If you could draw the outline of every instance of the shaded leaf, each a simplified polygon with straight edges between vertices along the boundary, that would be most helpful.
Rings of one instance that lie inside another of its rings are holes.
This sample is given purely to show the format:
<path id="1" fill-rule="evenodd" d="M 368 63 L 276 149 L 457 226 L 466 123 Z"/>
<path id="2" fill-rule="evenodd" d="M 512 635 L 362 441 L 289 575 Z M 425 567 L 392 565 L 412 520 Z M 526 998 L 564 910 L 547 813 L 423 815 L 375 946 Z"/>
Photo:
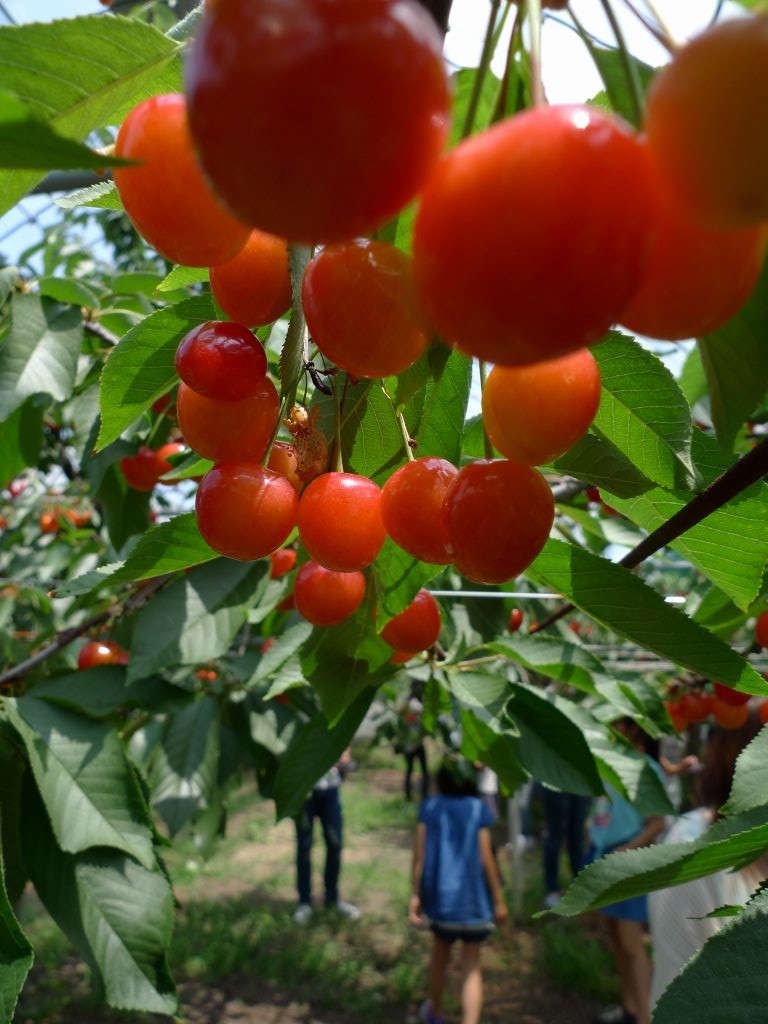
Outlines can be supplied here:
<path id="1" fill-rule="evenodd" d="M 215 698 L 204 696 L 170 718 L 155 754 L 152 769 L 152 803 L 167 825 L 171 836 L 175 835 L 197 812 L 211 805 L 217 782 L 219 750 L 219 709 Z"/>

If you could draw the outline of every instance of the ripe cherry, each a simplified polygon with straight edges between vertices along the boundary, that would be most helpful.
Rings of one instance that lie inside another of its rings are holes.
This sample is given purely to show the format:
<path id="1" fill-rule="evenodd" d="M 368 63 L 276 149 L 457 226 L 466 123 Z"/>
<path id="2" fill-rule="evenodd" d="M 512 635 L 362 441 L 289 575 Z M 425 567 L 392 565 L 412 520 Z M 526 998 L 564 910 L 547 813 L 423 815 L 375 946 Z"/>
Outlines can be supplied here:
<path id="1" fill-rule="evenodd" d="M 676 732 L 682 732 L 687 728 L 689 723 L 687 718 L 683 712 L 681 706 L 680 701 L 665 701 L 664 704 L 671 722 Z"/>
<path id="2" fill-rule="evenodd" d="M 247 562 L 270 554 L 283 544 L 296 524 L 298 501 L 295 490 L 286 479 L 253 462 L 235 461 L 216 465 L 205 476 L 199 486 L 196 498 L 196 510 L 198 526 L 204 539 L 217 553 Z"/>
<path id="3" fill-rule="evenodd" d="M 722 325 L 739 310 L 751 293 L 759 277 L 765 250 L 765 234 L 762 228 L 749 228 L 736 231 L 715 230 L 693 222 L 689 211 L 684 207 L 654 166 L 653 180 L 654 184 L 652 222 L 654 228 L 648 261 L 637 288 L 619 317 L 621 323 L 636 333 L 657 339 L 680 340 L 705 335 Z"/>
<path id="4" fill-rule="evenodd" d="M 281 317 L 291 306 L 291 283 L 289 270 L 287 242 L 263 232 L 253 230 L 245 246 L 232 260 L 211 268 L 210 275 L 211 290 L 215 300 L 232 321 L 254 327 L 269 324 Z"/>
<path id="5" fill-rule="evenodd" d="M 581 349 L 560 358 L 518 367 L 497 366 L 492 369 L 483 388 L 482 401 L 483 422 L 489 437 L 496 449 L 510 460 L 528 465 L 541 465 L 564 453 L 585 434 L 596 414 L 600 400 L 601 385 L 600 372 L 590 350 Z"/>
<path id="6" fill-rule="evenodd" d="M 755 642 L 764 648 L 768 648 L 768 610 L 761 613 L 757 618 L 755 626 Z"/>
<path id="7" fill-rule="evenodd" d="M 205 16 L 186 64 L 186 84 L 191 126 L 205 170 L 222 200 L 245 222 L 284 238 L 305 242 L 338 241 L 362 235 L 388 220 L 419 191 L 446 142 L 451 94 L 442 57 L 442 38 L 431 16 L 413 0 L 340 0 L 218 0 Z"/>
<path id="8" fill-rule="evenodd" d="M 327 359 L 356 377 L 375 378 L 399 374 L 416 361 L 426 348 L 429 340 L 429 331 L 417 299 L 411 259 L 407 254 L 387 243 L 362 239 L 325 247 L 309 264 L 303 281 L 302 296 L 308 327 L 314 341 Z"/>
<path id="9" fill-rule="evenodd" d="M 720 726 L 726 729 L 734 729 L 741 728 L 747 721 L 749 717 L 749 709 L 748 704 L 736 705 L 716 699 L 712 700 L 712 712 L 716 720 Z"/>
<path id="10" fill-rule="evenodd" d="M 698 220 L 718 228 L 738 228 L 768 220 L 768 138 L 757 126 L 762 125 L 768 97 L 768 81 L 764 72 L 768 55 L 768 17 L 757 16 L 720 22 L 688 43 L 654 79 L 648 93 L 645 126 L 650 146 L 664 174 L 681 201 Z"/>
<path id="11" fill-rule="evenodd" d="M 719 682 L 714 682 L 715 697 L 722 703 L 729 704 L 733 706 L 740 706 L 749 702 L 750 698 L 750 694 L 741 692 L 734 689 Z"/>
<path id="12" fill-rule="evenodd" d="M 431 564 L 449 564 L 454 556 L 447 524 L 441 512 L 448 489 L 458 474 L 458 469 L 446 460 L 428 456 L 407 462 L 387 480 L 382 489 L 381 514 L 386 531 L 397 544 L 415 558 Z"/>
<path id="13" fill-rule="evenodd" d="M 469 464 L 461 470 L 447 493 L 444 509 L 452 542 L 456 567 L 468 579 L 483 583 L 501 583 L 517 575 L 530 565 L 546 541 L 554 520 L 554 501 L 551 490 L 542 476 L 531 468 L 503 460 L 480 460 Z"/>
<path id="14" fill-rule="evenodd" d="M 126 653 L 117 644 L 110 642 L 93 641 L 85 644 L 80 651 L 78 657 L 78 669 L 82 671 L 99 666 L 124 663 Z"/>
<path id="15" fill-rule="evenodd" d="M 299 496 L 305 487 L 305 482 L 299 475 L 299 469 L 298 454 L 295 445 L 281 441 L 275 441 L 268 462 L 268 468 L 288 479 Z"/>
<path id="16" fill-rule="evenodd" d="M 270 556 L 271 563 L 270 572 L 270 578 L 275 579 L 279 579 L 286 575 L 294 568 L 297 558 L 297 554 L 294 548 L 282 548 L 273 552 Z"/>
<path id="17" fill-rule="evenodd" d="M 42 513 L 39 519 L 39 527 L 42 533 L 55 533 L 59 532 L 60 528 L 59 518 L 57 514 L 51 511 L 47 511 Z"/>
<path id="18" fill-rule="evenodd" d="M 355 612 L 362 602 L 365 592 L 365 578 L 361 572 L 340 572 L 329 570 L 314 561 L 309 561 L 300 568 L 297 574 L 294 590 L 294 595 L 297 609 L 304 618 L 315 625 L 322 626 L 334 625 L 343 621 Z"/>
<path id="19" fill-rule="evenodd" d="M 442 338 L 472 355 L 503 365 L 519 365 L 557 357 L 597 342 L 627 304 L 645 264 L 649 235 L 650 186 L 647 160 L 636 138 L 620 120 L 589 106 L 535 107 L 465 141 L 443 158 L 423 190 L 414 230 L 414 269 L 424 310 Z"/>
<path id="20" fill-rule="evenodd" d="M 167 259 L 183 265 L 206 267 L 231 259 L 246 243 L 250 230 L 225 211 L 204 180 L 195 155 L 187 124 L 187 113 L 184 98 L 181 94 L 164 94 L 145 100 L 131 111 L 121 126 L 115 145 L 116 156 L 138 161 L 136 165 L 114 168 L 114 180 L 127 214 L 143 238 Z"/>
<path id="21" fill-rule="evenodd" d="M 321 475 L 311 482 L 304 491 L 299 504 L 298 523 L 299 535 L 312 558 L 326 568 L 346 572 L 362 569 L 374 561 L 387 537 L 381 516 L 381 489 L 372 481 L 356 474 L 333 472 Z"/>
<path id="22" fill-rule="evenodd" d="M 249 329 L 237 323 L 211 321 L 195 328 L 184 337 L 177 350 L 175 360 L 176 370 L 184 383 L 199 394 L 220 401 L 241 401 L 258 392 L 267 374 L 267 358 L 263 347 Z"/>
<path id="23" fill-rule="evenodd" d="M 418 652 L 432 647 L 439 638 L 442 622 L 440 611 L 437 602 L 430 592 L 422 588 L 416 595 L 406 609 L 387 622 L 381 632 L 381 637 L 397 651 L 404 652 Z"/>
<path id="24" fill-rule="evenodd" d="M 396 651 L 389 660 L 391 664 L 404 664 L 410 661 L 415 657 L 417 652 Z"/>
<path id="25" fill-rule="evenodd" d="M 763 700 L 758 708 L 758 714 L 761 720 L 764 724 L 768 722 L 768 700 Z"/>
<path id="26" fill-rule="evenodd" d="M 201 396 L 183 383 L 179 387 L 177 410 L 179 425 L 188 446 L 199 455 L 215 462 L 235 460 L 257 460 L 262 457 L 277 424 L 279 405 L 277 392 L 269 378 L 264 378 L 255 393 L 244 400 L 223 402 Z"/>
<path id="27" fill-rule="evenodd" d="M 692 692 L 684 695 L 679 702 L 680 714 L 686 718 L 688 722 L 700 722 L 705 720 L 712 711 L 713 698 L 708 694 L 697 692 Z"/>
<path id="28" fill-rule="evenodd" d="M 174 467 L 169 460 L 171 456 L 177 455 L 185 451 L 185 444 L 178 442 L 169 442 L 156 450 L 155 457 L 158 479 L 172 471 Z"/>
<path id="29" fill-rule="evenodd" d="M 151 491 L 159 480 L 160 472 L 155 450 L 145 446 L 141 446 L 136 455 L 126 457 L 120 460 L 120 468 L 129 486 L 135 490 L 142 491 Z"/>
<path id="30" fill-rule="evenodd" d="M 518 632 L 523 622 L 523 612 L 518 608 L 513 608 L 510 613 L 508 628 L 510 633 Z"/>

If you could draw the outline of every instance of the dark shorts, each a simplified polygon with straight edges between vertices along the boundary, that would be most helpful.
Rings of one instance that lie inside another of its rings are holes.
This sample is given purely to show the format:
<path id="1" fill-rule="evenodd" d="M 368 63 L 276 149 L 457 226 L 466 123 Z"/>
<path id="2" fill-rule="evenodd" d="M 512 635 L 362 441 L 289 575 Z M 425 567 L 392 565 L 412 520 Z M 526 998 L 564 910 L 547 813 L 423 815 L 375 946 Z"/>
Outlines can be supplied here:
<path id="1" fill-rule="evenodd" d="M 436 937 L 450 945 L 454 943 L 457 939 L 467 943 L 479 943 L 486 940 L 490 935 L 493 929 L 490 926 L 486 928 L 463 928 L 460 926 L 449 926 L 432 923 L 430 929 Z"/>

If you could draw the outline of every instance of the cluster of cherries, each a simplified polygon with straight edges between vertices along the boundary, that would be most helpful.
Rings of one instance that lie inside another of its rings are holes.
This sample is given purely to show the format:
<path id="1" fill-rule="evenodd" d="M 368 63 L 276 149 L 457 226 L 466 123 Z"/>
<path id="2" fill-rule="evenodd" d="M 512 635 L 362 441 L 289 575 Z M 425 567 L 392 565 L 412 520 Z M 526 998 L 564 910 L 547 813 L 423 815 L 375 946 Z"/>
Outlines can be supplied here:
<path id="1" fill-rule="evenodd" d="M 173 468 L 169 458 L 183 451 L 185 446 L 180 442 L 169 442 L 156 449 L 146 446 L 141 446 L 135 455 L 125 457 L 120 460 L 120 468 L 126 481 L 131 488 L 140 491 L 151 491 L 164 475 L 170 472 Z"/>

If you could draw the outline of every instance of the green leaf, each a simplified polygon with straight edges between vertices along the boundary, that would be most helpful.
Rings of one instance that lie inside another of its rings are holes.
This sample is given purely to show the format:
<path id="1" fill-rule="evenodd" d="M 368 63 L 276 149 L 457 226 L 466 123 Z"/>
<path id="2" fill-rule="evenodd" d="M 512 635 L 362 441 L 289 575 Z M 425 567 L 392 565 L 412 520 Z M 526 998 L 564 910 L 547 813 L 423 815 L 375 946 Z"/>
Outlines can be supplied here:
<path id="1" fill-rule="evenodd" d="M 366 687 L 355 699 L 344 712 L 335 725 L 331 726 L 322 715 L 316 715 L 300 728 L 286 753 L 281 760 L 274 782 L 274 795 L 277 819 L 296 816 L 300 812 L 307 797 L 317 780 L 337 762 L 354 737 L 372 702 L 375 692 L 374 687 Z"/>
<path id="2" fill-rule="evenodd" d="M 111 164 L 125 164 L 126 161 L 100 154 L 79 143 L 63 137 L 32 113 L 29 107 L 12 94 L 0 89 L 0 169 L 45 170 L 98 169 Z"/>
<path id="3" fill-rule="evenodd" d="M 23 932 L 15 916 L 6 890 L 4 857 L 0 857 L 0 1024 L 11 1024 L 18 999 L 34 959 L 33 949 Z"/>
<path id="4" fill-rule="evenodd" d="M 623 56 L 616 50 L 592 44 L 589 49 L 605 86 L 605 93 L 608 99 L 610 108 L 620 115 L 636 128 L 640 126 L 636 104 L 633 99 Z M 653 68 L 629 54 L 628 58 L 636 70 L 642 90 L 646 90 L 655 72 Z M 601 96 L 597 96 L 592 102 L 600 103 Z"/>
<path id="5" fill-rule="evenodd" d="M 337 375 L 337 384 L 345 393 L 341 422 L 342 455 L 345 469 L 372 479 L 381 485 L 404 460 L 403 438 L 392 401 L 386 395 L 379 381 L 362 380 L 354 384 L 349 384 L 345 375 Z M 319 407 L 319 427 L 327 438 L 334 438 L 335 399 L 316 391 L 311 407 Z"/>
<path id="6" fill-rule="evenodd" d="M 463 435 L 472 377 L 472 360 L 457 351 L 453 351 L 448 358 L 438 379 L 431 380 L 425 389 L 419 415 L 413 420 L 414 403 L 410 403 L 405 413 L 406 424 L 417 443 L 416 456 L 421 457 L 431 455 L 444 458 L 456 465 L 460 462 Z"/>
<path id="7" fill-rule="evenodd" d="M 32 398 L 26 401 L 16 409 L 4 422 L 0 423 L 0 481 L 9 482 L 24 469 L 37 464 L 43 440 L 43 421 L 45 410 L 45 404 Z"/>
<path id="8" fill-rule="evenodd" d="M 20 834 L 23 806 L 22 791 L 28 764 L 23 752 L 19 750 L 15 735 L 7 721 L 0 728 L 0 825 L 2 832 L 2 868 L 0 872 L 10 902 L 13 906 L 21 896 L 28 879 L 28 874 L 24 859 Z M 0 952 L 0 964 L 3 958 Z"/>
<path id="9" fill-rule="evenodd" d="M 149 677 L 126 685 L 126 669 L 119 666 L 108 665 L 49 678 L 36 685 L 29 691 L 29 695 L 55 705 L 66 708 L 91 718 L 105 718 L 127 708 L 153 709 L 187 699 L 187 694 L 158 677 Z"/>
<path id="10" fill-rule="evenodd" d="M 707 395 L 707 382 L 699 347 L 693 347 L 689 352 L 683 365 L 679 380 L 680 387 L 691 409 L 698 402 Z"/>
<path id="11" fill-rule="evenodd" d="M 284 691 L 296 682 L 304 682 L 297 656 L 303 645 L 311 635 L 313 627 L 307 622 L 298 622 L 275 638 L 273 645 L 261 656 L 256 670 L 247 682 L 249 689 L 261 683 L 272 680 L 269 690 L 264 699 L 269 699 Z M 293 665 L 294 669 L 292 682 L 284 686 L 285 670 L 289 665 Z M 275 685 L 276 680 L 281 680 L 280 688 L 276 690 Z M 298 673 L 294 670 L 298 667 Z"/>
<path id="12" fill-rule="evenodd" d="M 660 844 L 640 849 L 610 854 L 586 867 L 577 877 L 553 911 L 558 914 L 570 916 L 614 902 L 692 880 L 732 866 L 737 863 L 748 863 L 760 856 L 768 845 L 768 808 L 762 807 L 740 815 L 718 821 L 699 839 L 686 843 Z"/>
<path id="13" fill-rule="evenodd" d="M 162 297 L 164 293 L 171 292 L 209 281 L 209 268 L 193 268 L 182 266 L 175 266 L 168 274 L 156 287 L 155 291 Z"/>
<path id="14" fill-rule="evenodd" d="M 616 332 L 610 332 L 605 340 L 593 350 L 601 374 L 602 384 L 601 401 L 592 429 L 607 440 L 631 461 L 645 477 L 668 489 L 677 486 L 691 488 L 696 476 L 691 459 L 691 436 L 692 428 L 689 406 L 674 377 L 659 359 L 636 342 Z"/>
<path id="15" fill-rule="evenodd" d="M 68 277 L 54 277 L 44 276 L 37 281 L 40 294 L 47 296 L 60 303 L 98 309 L 100 305 L 98 294 L 79 279 Z"/>
<path id="16" fill-rule="evenodd" d="M 725 923 L 721 930 L 710 938 L 664 991 L 654 1011 L 654 1024 L 718 1024 L 726 1020 L 731 1024 L 754 1024 L 768 1001 L 768 977 L 756 964 L 756 952 L 764 949 L 768 930 L 768 893 L 762 891 L 756 895 L 734 920 Z"/>
<path id="17" fill-rule="evenodd" d="M 36 891 L 47 910 L 91 967 L 110 1005 L 120 1009 L 173 1014 L 177 1008 L 177 1000 L 167 961 L 173 923 L 173 895 L 165 875 L 158 870 L 148 870 L 130 858 L 115 851 L 101 850 L 73 855 L 62 852 L 56 844 L 43 808 L 32 785 L 27 790 L 24 836 L 30 872 Z"/>
<path id="18" fill-rule="evenodd" d="M 73 209 L 83 206 L 120 211 L 123 207 L 116 187 L 113 181 L 109 180 L 92 185 L 75 191 L 55 200 L 56 204 L 64 209 Z"/>
<path id="19" fill-rule="evenodd" d="M 10 721 L 24 742 L 32 770 L 61 849 L 74 853 L 98 846 L 108 846 L 126 852 L 150 869 L 155 862 L 150 825 L 145 804 L 116 732 L 108 726 L 31 696 L 7 700 L 6 708 Z"/>
<path id="20" fill-rule="evenodd" d="M 202 566 L 172 583 L 143 608 L 137 619 L 128 672 L 130 682 L 172 665 L 199 665 L 226 653 L 236 633 L 245 624 L 248 608 L 258 601 L 260 593 L 269 582 L 267 562 L 244 563 L 219 558 L 212 563 Z"/>
<path id="21" fill-rule="evenodd" d="M 31 23 L 16 27 L 6 26 L 0 29 L 0 77 L 5 88 L 11 91 L 53 130 L 71 140 L 82 141 L 95 129 L 120 122 L 126 113 L 138 102 L 155 93 L 180 91 L 180 64 L 175 58 L 179 51 L 178 45 L 147 24 L 135 19 L 81 17 L 49 23 Z M 39 171 L 8 170 L 0 173 L 0 213 L 6 212 L 42 177 Z"/>
<path id="22" fill-rule="evenodd" d="M 4 305 L 8 297 L 17 286 L 19 282 L 19 273 L 17 267 L 5 267 L 0 270 L 0 306 Z"/>
<path id="23" fill-rule="evenodd" d="M 197 812 L 211 805 L 217 784 L 219 753 L 219 709 L 216 699 L 204 696 L 170 718 L 155 754 L 152 770 L 152 803 L 167 825 L 171 836 L 175 835 Z"/>
<path id="24" fill-rule="evenodd" d="M 722 813 L 737 814 L 768 804 L 768 729 L 763 728 L 740 754 L 737 760 L 730 795 Z"/>
<path id="25" fill-rule="evenodd" d="M 759 594 L 768 557 L 768 532 L 763 528 L 768 512 L 768 489 L 764 483 L 755 483 L 669 544 L 698 568 L 743 610 L 747 609 Z M 634 522 L 650 532 L 659 527 L 689 502 L 692 495 L 682 490 L 671 491 L 653 488 L 633 499 L 611 496 L 611 503 Z M 697 429 L 692 441 L 695 465 L 705 485 L 710 483 L 733 463 L 733 457 L 725 457 L 715 440 Z"/>
<path id="26" fill-rule="evenodd" d="M 731 599 L 722 591 L 715 587 L 710 587 L 703 597 L 693 616 L 694 620 L 698 622 L 716 635 L 723 639 L 727 639 L 746 622 L 747 614 L 739 609 Z"/>
<path id="27" fill-rule="evenodd" d="M 653 590 L 631 571 L 563 542 L 550 540 L 528 571 L 592 617 L 618 634 L 682 666 L 711 679 L 717 679 L 745 692 L 768 696 L 768 684 L 743 658 L 697 623 L 672 606 L 665 604 L 663 597 Z"/>
<path id="28" fill-rule="evenodd" d="M 0 420 L 4 420 L 30 396 L 44 392 L 60 403 L 69 397 L 74 383 L 82 337 L 81 317 L 78 310 L 70 306 L 62 306 L 46 298 L 31 294 L 16 294 L 11 301 L 10 327 L 6 341 L 0 349 Z"/>
<path id="29" fill-rule="evenodd" d="M 96 499 L 102 507 L 106 526 L 112 546 L 119 551 L 134 534 L 143 534 L 149 527 L 149 493 L 137 491 L 129 487 L 123 475 L 115 464 L 109 464 L 96 493 Z"/>
<path id="30" fill-rule="evenodd" d="M 404 610 L 423 586 L 436 575 L 443 570 L 443 566 L 431 565 L 415 559 L 400 548 L 388 537 L 373 566 L 374 579 L 377 596 L 377 610 L 379 618 L 379 626 L 383 626 L 386 621 Z"/>
<path id="31" fill-rule="evenodd" d="M 174 359 L 176 350 L 183 337 L 197 325 L 215 318 L 215 312 L 210 296 L 190 297 L 177 304 L 152 313 L 125 334 L 118 344 L 110 353 L 102 372 L 100 401 L 101 413 L 101 428 L 96 448 L 100 450 L 119 438 L 120 434 L 158 398 L 162 397 L 177 381 Z"/>
<path id="32" fill-rule="evenodd" d="M 539 674 L 568 683 L 588 693 L 595 693 L 594 677 L 608 674 L 606 669 L 596 657 L 580 645 L 542 635 L 533 637 L 517 636 L 488 644 L 490 649 Z"/>
<path id="33" fill-rule="evenodd" d="M 734 317 L 719 329 L 699 340 L 699 348 L 709 388 L 711 412 L 718 438 L 724 448 L 731 450 L 739 429 L 762 402 L 768 387 L 768 354 L 764 341 L 768 318 L 768 262 L 764 268 L 762 276 L 750 299 Z"/>
<path id="34" fill-rule="evenodd" d="M 592 484 L 615 495 L 627 498 L 644 493 L 652 488 L 652 482 L 640 472 L 630 459 L 604 438 L 588 433 L 567 452 L 552 463 L 554 470 L 563 475 L 572 476 L 587 483 Z"/>
<path id="35" fill-rule="evenodd" d="M 519 758 L 519 740 L 508 734 L 501 734 L 467 708 L 460 708 L 461 734 L 462 738 L 461 751 L 464 756 L 473 762 L 479 761 L 493 770 L 506 790 L 512 793 L 528 778 L 528 774 L 521 764 Z"/>

